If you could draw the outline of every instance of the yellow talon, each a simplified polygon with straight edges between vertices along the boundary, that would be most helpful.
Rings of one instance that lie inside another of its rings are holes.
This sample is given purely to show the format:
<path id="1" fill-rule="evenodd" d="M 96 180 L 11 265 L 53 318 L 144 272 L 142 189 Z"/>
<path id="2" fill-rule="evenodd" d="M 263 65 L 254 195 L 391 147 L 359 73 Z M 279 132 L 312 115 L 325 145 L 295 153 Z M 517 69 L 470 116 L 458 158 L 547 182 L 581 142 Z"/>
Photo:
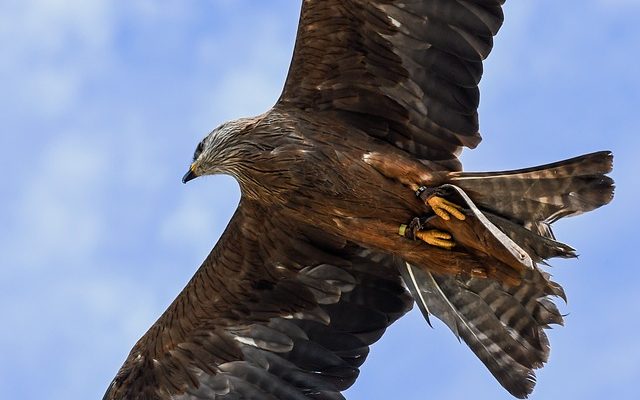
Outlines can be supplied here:
<path id="1" fill-rule="evenodd" d="M 452 239 L 452 237 L 449 233 L 437 230 L 429 230 L 425 231 L 419 231 L 416 233 L 416 237 L 430 245 L 443 248 L 448 250 L 452 249 L 455 245 L 455 243 Z"/>
<path id="2" fill-rule="evenodd" d="M 452 215 L 457 219 L 460 220 L 465 220 L 466 218 L 464 214 L 460 210 L 463 208 L 456 204 L 449 201 L 441 197 L 433 196 L 427 200 L 427 204 L 433 209 L 434 213 L 444 220 L 448 221 L 451 217 L 449 216 Z"/>

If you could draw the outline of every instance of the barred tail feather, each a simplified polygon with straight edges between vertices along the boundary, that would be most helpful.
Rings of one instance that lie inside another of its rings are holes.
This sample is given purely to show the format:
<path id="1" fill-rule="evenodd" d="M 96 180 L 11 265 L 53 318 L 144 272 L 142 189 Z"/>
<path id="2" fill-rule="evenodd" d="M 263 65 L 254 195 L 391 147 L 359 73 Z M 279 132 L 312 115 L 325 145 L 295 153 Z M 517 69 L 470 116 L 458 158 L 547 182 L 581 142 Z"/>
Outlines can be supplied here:
<path id="1" fill-rule="evenodd" d="M 553 237 L 548 226 L 562 217 L 576 215 L 593 210 L 610 202 L 613 197 L 614 187 L 613 180 L 605 175 L 612 170 L 613 154 L 608 151 L 601 151 L 554 163 L 520 170 L 480 173 L 457 172 L 451 174 L 449 182 L 462 188 L 480 208 L 486 210 L 520 224 L 547 237 Z"/>
<path id="2" fill-rule="evenodd" d="M 436 275 L 407 263 L 398 266 L 404 282 L 427 320 L 432 315 L 443 321 L 459 339 L 463 340 L 507 391 L 519 398 L 527 398 L 535 384 L 535 369 L 542 367 L 549 355 L 549 343 L 544 330 L 554 324 L 563 324 L 563 318 L 553 300 L 554 296 L 566 300 L 564 291 L 560 285 L 550 280 L 550 275 L 538 269 L 536 265 L 554 257 L 576 257 L 575 250 L 567 245 L 556 241 L 549 225 L 562 217 L 575 215 L 595 209 L 611 201 L 614 189 L 613 180 L 605 175 L 612 170 L 612 153 L 604 151 L 537 167 L 510 171 L 482 173 L 453 172 L 446 182 L 456 189 L 468 207 L 482 212 L 485 227 L 495 226 L 530 257 L 534 268 L 525 269 L 520 283 L 512 286 L 488 279 Z"/>
<path id="3" fill-rule="evenodd" d="M 463 281 L 456 277 L 435 275 L 405 263 L 400 269 L 404 281 L 427 320 L 433 315 L 443 321 L 459 339 L 463 340 L 507 391 L 518 398 L 526 398 L 531 392 L 535 384 L 535 369 L 540 368 L 548 359 L 549 345 L 544 329 L 553 324 L 563 324 L 563 318 L 549 296 L 565 297 L 562 288 L 550 280 L 548 275 L 538 270 L 528 270 L 520 286 L 501 285 L 495 281 L 475 278 Z"/>
<path id="4" fill-rule="evenodd" d="M 550 228 L 547 233 L 535 230 L 528 229 L 507 219 L 485 212 L 485 216 L 514 242 L 518 244 L 532 259 L 536 263 L 546 264 L 546 260 L 557 257 L 562 258 L 576 258 L 577 256 L 575 249 L 568 245 L 554 240 Z M 540 223 L 538 226 L 547 226 Z"/>

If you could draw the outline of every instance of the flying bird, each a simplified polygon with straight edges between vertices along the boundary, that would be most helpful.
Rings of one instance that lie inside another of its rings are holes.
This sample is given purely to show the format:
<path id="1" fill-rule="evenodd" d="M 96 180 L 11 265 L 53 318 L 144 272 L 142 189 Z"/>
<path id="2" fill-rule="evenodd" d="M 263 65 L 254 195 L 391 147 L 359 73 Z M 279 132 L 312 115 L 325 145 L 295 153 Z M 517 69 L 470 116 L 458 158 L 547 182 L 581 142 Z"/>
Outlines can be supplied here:
<path id="1" fill-rule="evenodd" d="M 212 131 L 198 144 L 184 182 L 206 175 L 229 174 L 241 184 L 241 201 L 225 232 L 185 288 L 133 348 L 103 397 L 108 400 L 159 399 L 194 400 L 207 399 L 336 400 L 354 383 L 372 345 L 384 334 L 386 328 L 417 304 L 426 318 L 439 317 L 475 353 L 506 391 L 519 398 L 528 397 L 535 384 L 534 370 L 546 363 L 550 347 L 544 329 L 564 322 L 553 299 L 564 298 L 564 290 L 539 267 L 552 257 L 576 257 L 573 248 L 556 240 L 550 226 L 556 220 L 598 208 L 612 200 L 612 154 L 604 151 L 528 169 L 479 173 L 463 172 L 458 156 L 463 147 L 475 148 L 480 141 L 477 110 L 483 62 L 492 49 L 493 39 L 503 22 L 503 0 L 304 0 L 291 64 L 283 92 L 274 107 L 262 115 L 227 122 Z"/>

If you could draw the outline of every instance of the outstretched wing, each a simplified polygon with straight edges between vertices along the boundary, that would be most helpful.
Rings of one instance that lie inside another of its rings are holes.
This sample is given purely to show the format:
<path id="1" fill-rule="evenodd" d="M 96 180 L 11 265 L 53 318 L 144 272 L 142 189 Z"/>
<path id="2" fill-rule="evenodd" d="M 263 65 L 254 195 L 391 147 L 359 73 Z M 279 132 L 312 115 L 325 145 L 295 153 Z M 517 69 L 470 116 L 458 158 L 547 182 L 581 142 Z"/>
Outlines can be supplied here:
<path id="1" fill-rule="evenodd" d="M 482 62 L 490 53 L 495 35 L 503 23 L 502 0 L 326 0 L 320 1 L 304 0 L 292 62 L 279 106 L 293 106 L 306 110 L 329 112 L 355 126 L 404 150 L 425 161 L 433 161 L 445 168 L 460 169 L 457 155 L 463 146 L 474 148 L 481 140 L 478 125 L 479 83 L 482 73 Z"/>
<path id="2" fill-rule="evenodd" d="M 492 280 L 472 278 L 467 280 L 455 277 L 434 275 L 407 264 L 401 270 L 404 279 L 428 322 L 430 314 L 440 319 L 454 332 L 458 338 L 463 340 L 503 387 L 515 397 L 526 398 L 532 391 L 535 384 L 535 369 L 541 368 L 548 358 L 550 347 L 544 330 L 555 324 L 563 324 L 563 318 L 553 301 L 553 297 L 565 297 L 562 288 L 550 279 L 549 275 L 536 269 L 528 270 L 523 277 L 522 283 L 516 286 L 504 285 Z"/>
<path id="3" fill-rule="evenodd" d="M 412 299 L 403 287 L 392 261 L 380 256 L 373 261 L 371 255 L 343 241 L 332 239 L 321 233 L 278 224 L 278 215 L 243 200 L 223 236 L 190 282 L 167 310 L 134 347 L 103 398 L 108 400 L 145 399 L 328 399 L 342 399 L 340 392 L 353 384 L 373 342 L 377 341 L 389 325 L 411 308 Z"/>

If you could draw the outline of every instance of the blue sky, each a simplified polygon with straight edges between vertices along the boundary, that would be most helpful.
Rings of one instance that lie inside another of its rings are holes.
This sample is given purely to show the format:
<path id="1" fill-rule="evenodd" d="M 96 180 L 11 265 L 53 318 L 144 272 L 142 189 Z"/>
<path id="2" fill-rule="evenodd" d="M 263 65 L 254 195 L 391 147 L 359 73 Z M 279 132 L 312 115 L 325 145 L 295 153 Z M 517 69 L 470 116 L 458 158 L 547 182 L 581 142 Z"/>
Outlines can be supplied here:
<path id="1" fill-rule="evenodd" d="M 0 0 L 0 120 L 0 164 L 7 173 L 0 185 L 0 286 L 1 328 L 0 398 L 99 399 L 130 349 L 185 284 L 220 235 L 239 199 L 238 187 L 230 177 L 202 178 L 186 186 L 179 183 L 198 139 L 226 119 L 260 113 L 271 106 L 280 93 L 292 49 L 299 5 L 297 1 L 164 1 Z M 551 331 L 551 361 L 540 373 L 534 399 L 564 398 L 571 399 L 633 398 L 640 374 L 638 263 L 636 258 L 640 161 L 637 154 L 639 135 L 640 77 L 636 58 L 640 39 L 640 0 L 587 0 L 572 2 L 522 0 L 505 5 L 506 22 L 487 65 L 482 87 L 481 128 L 485 140 L 477 150 L 463 153 L 466 170 L 508 169 L 544 163 L 601 149 L 613 149 L 615 156 L 616 199 L 608 208 L 558 223 L 555 234 L 580 250 L 580 261 L 554 261 L 552 273 L 568 292 L 566 327 Z M 350 399 L 401 398 L 406 399 L 447 398 L 510 399 L 475 357 L 441 323 L 430 329 L 415 311 L 393 326 L 373 350 L 357 384 L 347 393 Z"/>

